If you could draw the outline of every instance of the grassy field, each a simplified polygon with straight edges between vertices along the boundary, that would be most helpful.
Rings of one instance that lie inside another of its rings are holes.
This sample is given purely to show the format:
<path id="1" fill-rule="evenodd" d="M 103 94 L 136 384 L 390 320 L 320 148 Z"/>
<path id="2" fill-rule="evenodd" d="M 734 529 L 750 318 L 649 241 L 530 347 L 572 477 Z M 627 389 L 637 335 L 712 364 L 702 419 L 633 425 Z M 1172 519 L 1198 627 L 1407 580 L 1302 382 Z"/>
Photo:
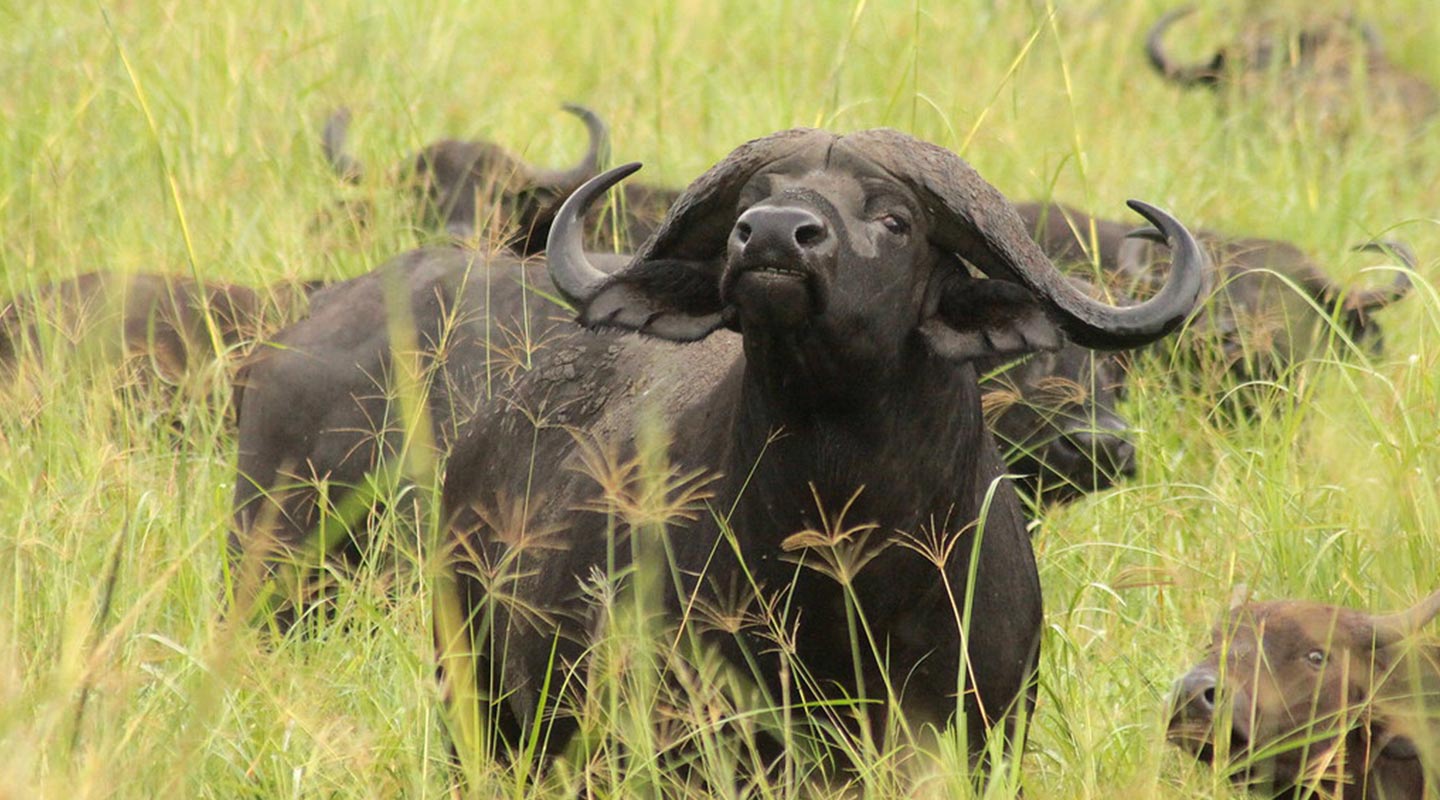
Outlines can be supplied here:
<path id="1" fill-rule="evenodd" d="M 1239 581 L 1264 598 L 1305 597 L 1374 608 L 1401 607 L 1440 585 L 1440 298 L 1431 282 L 1440 267 L 1440 129 L 1414 137 L 1381 120 L 1358 120 L 1343 141 L 1265 106 L 1221 108 L 1205 93 L 1180 93 L 1147 71 L 1139 41 L 1166 4 L 1149 0 L 761 3 L 706 0 L 411 2 L 155 2 L 0 3 L 0 292 L 10 295 L 89 270 L 173 271 L 258 285 L 287 278 L 346 279 L 421 241 L 402 219 L 383 174 L 405 154 L 440 136 L 492 138 L 538 164 L 567 164 L 582 150 L 581 126 L 557 110 L 564 100 L 589 104 L 613 124 L 615 159 L 645 161 L 644 179 L 680 186 L 746 139 L 798 124 L 845 130 L 890 125 L 956 150 L 1012 199 L 1054 197 L 1115 218 L 1132 196 L 1167 206 L 1190 225 L 1292 240 L 1316 255 L 1338 279 L 1383 282 L 1349 246 L 1379 234 L 1405 237 L 1422 255 L 1415 294 L 1385 314 L 1386 354 L 1307 364 L 1280 387 L 1295 398 L 1239 423 L 1214 417 L 1202 396 L 1178 394 L 1155 364 L 1140 368 L 1123 411 L 1138 427 L 1139 477 L 1046 517 L 1034 535 L 1047 607 L 1041 697 L 1020 768 L 992 790 L 1003 797 L 1018 782 L 1032 799 L 1226 796 L 1225 777 L 1187 763 L 1163 741 L 1166 696 Z M 167 408 L 116 402 L 116 376 L 61 359 L 22 387 L 7 387 L 0 422 L 0 765 L 0 797 L 442 797 L 449 786 L 425 581 L 366 572 L 340 594 L 337 623 L 278 643 L 222 622 L 219 580 L 234 477 L 234 440 L 224 418 L 225 373 L 217 364 Z M 1428 0 L 1282 0 L 1266 7 L 1359 13 L 1375 22 L 1398 62 L 1440 82 L 1440 19 Z M 655 791 L 646 769 L 619 770 L 619 760 L 559 767 L 534 784 L 523 766 L 486 771 L 475 793 L 572 797 L 583 779 L 618 798 Z M 340 185 L 321 158 L 316 136 L 327 111 L 343 103 L 354 109 L 353 142 L 370 175 L 358 188 Z M 1192 55 L 1233 32 L 1246 3 L 1225 0 L 1177 29 L 1174 47 Z M 339 197 L 371 199 L 378 221 L 362 234 L 312 221 Z M 889 796 L 895 778 L 879 766 L 868 796 Z M 636 721 L 617 720 L 617 740 L 644 743 Z M 398 518 L 380 527 L 413 538 Z"/>

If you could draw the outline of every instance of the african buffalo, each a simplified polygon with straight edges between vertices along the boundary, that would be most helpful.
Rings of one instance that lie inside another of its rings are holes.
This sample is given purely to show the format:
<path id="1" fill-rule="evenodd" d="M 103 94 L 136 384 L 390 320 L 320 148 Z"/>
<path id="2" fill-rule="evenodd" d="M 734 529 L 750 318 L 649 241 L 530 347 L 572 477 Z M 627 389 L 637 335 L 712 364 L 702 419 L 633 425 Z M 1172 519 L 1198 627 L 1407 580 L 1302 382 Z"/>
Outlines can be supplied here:
<path id="1" fill-rule="evenodd" d="M 414 194 L 419 204 L 418 223 L 425 227 L 440 227 L 457 240 L 494 242 L 523 255 L 541 250 L 554 209 L 578 186 L 598 172 L 609 145 L 608 127 L 594 112 L 580 105 L 566 104 L 562 108 L 584 121 L 589 135 L 588 149 L 576 165 L 560 170 L 535 169 L 497 144 L 482 140 L 439 140 L 428 145 L 396 170 L 396 181 Z M 354 182 L 363 176 L 363 167 L 345 148 L 352 113 L 342 107 L 327 120 L 321 142 L 327 159 L 341 179 Z M 367 212 L 362 208 L 352 214 L 363 219 Z"/>
<path id="2" fill-rule="evenodd" d="M 67 350 L 94 351 L 106 361 L 126 360 L 140 365 L 140 380 L 176 383 L 195 365 L 197 357 L 205 361 L 243 347 L 293 314 L 311 284 L 277 284 L 265 292 L 238 285 L 168 274 L 95 272 L 40 287 L 33 292 L 16 298 L 0 309 L 0 366 L 13 371 L 20 360 L 41 361 L 46 352 L 55 352 L 45 341 L 55 339 Z"/>
<path id="3" fill-rule="evenodd" d="M 1379 352 L 1383 333 L 1374 314 L 1407 294 L 1417 262 L 1414 252 L 1403 242 L 1388 240 L 1367 243 L 1358 249 L 1387 252 L 1405 267 L 1383 288 L 1348 290 L 1326 275 L 1311 257 L 1290 243 L 1273 239 L 1236 237 L 1208 229 L 1194 233 L 1209 255 L 1203 300 L 1193 319 L 1169 347 L 1177 354 L 1177 366 L 1197 377 L 1199 386 L 1214 389 L 1226 377 L 1243 382 L 1276 380 L 1293 365 L 1319 353 L 1337 330 L 1370 352 Z M 1078 269 L 1087 278 L 1098 276 L 1118 292 L 1145 294 L 1155 290 L 1166 257 L 1145 239 L 1146 232 L 1057 203 L 1027 203 L 1016 206 L 1043 250 L 1059 264 L 1093 264 L 1098 269 Z"/>
<path id="4" fill-rule="evenodd" d="M 441 249 L 412 253 L 369 275 L 325 290 L 311 317 L 280 334 L 243 369 L 239 384 L 240 447 L 233 554 L 306 546 L 333 503 L 301 485 L 358 486 L 405 445 L 403 416 L 392 413 L 397 384 L 422 386 L 431 447 L 453 449 L 444 469 L 444 507 L 456 540 L 455 574 L 481 657 L 477 672 L 500 730 L 512 736 L 537 713 L 537 693 L 549 670 L 580 662 L 589 627 L 578 581 L 606 563 L 606 532 L 616 506 L 581 469 L 587 454 L 613 452 L 621 465 L 635 455 L 635 425 L 652 418 L 670 435 L 668 475 L 699 476 L 708 509 L 678 507 L 670 546 L 683 585 L 665 589 L 672 613 L 687 597 L 723 610 L 725 587 L 788 593 L 796 658 L 807 666 L 806 694 L 880 697 L 888 684 L 914 724 L 944 724 L 961 706 L 977 751 L 991 726 L 1003 720 L 1005 732 L 1032 701 L 1041 607 L 1034 562 L 1014 493 L 996 478 L 1004 472 L 982 418 L 973 360 L 1060 347 L 1059 326 L 1085 347 L 1132 347 L 1152 341 L 1180 324 L 1199 294 L 1202 253 L 1182 226 L 1149 205 L 1133 205 L 1171 235 L 1178 252 L 1172 279 L 1152 301 L 1124 310 L 1093 301 L 1053 271 L 1006 201 L 952 153 L 889 130 L 838 136 L 796 129 L 745 144 L 690 186 L 639 255 L 613 274 L 582 253 L 582 219 L 601 193 L 634 168 L 612 171 L 578 191 L 562 208 L 550 236 L 549 271 L 590 332 L 548 322 L 529 267 L 509 258 Z M 865 570 L 849 578 L 888 663 L 845 633 L 844 589 L 819 574 L 825 548 L 815 542 L 841 523 L 877 529 Z M 737 663 L 747 649 L 761 662 L 765 687 L 780 699 L 778 654 L 749 635 L 718 642 Z M 966 671 L 952 597 L 973 596 Z M 562 715 L 543 744 L 548 751 L 563 747 L 574 721 Z M 496 565 L 523 563 L 503 592 L 491 592 Z M 385 324 L 387 309 L 407 308 L 418 329 Z M 990 281 L 970 277 L 957 255 L 990 274 Z M 982 506 L 989 508 L 981 537 L 973 533 Z M 936 564 L 921 555 L 933 538 Z M 520 615 L 511 599 L 538 611 Z"/>
<path id="5" fill-rule="evenodd" d="M 1320 603 L 1292 600 L 1238 603 L 1214 630 L 1206 658 L 1177 682 L 1167 738 L 1205 763 L 1229 758 L 1235 782 L 1249 784 L 1276 797 L 1304 796 L 1412 800 L 1433 796 L 1440 787 L 1440 644 L 1423 637 L 1420 630 L 1440 612 L 1439 591 L 1406 612 L 1382 616 Z"/>
<path id="6" fill-rule="evenodd" d="M 1405 269 L 1398 272 L 1387 287 L 1348 291 L 1328 277 L 1305 252 L 1288 243 L 1269 239 L 1224 237 L 1200 230 L 1196 237 L 1207 250 L 1213 269 L 1205 278 L 1205 300 L 1174 346 L 1178 365 L 1199 376 L 1202 387 L 1219 386 L 1226 377 L 1242 383 L 1265 383 L 1283 378 L 1292 366 L 1321 353 L 1330 341 L 1343 346 L 1342 336 L 1371 353 L 1379 353 L 1383 340 L 1381 329 L 1373 314 L 1408 294 L 1411 284 L 1409 275 L 1417 266 L 1415 255 L 1406 244 L 1390 240 L 1363 244 L 1359 249 L 1386 252 L 1401 261 Z M 1141 238 L 1131 238 L 1120 247 L 1116 272 L 1134 285 L 1154 282 L 1155 265 L 1164 258 Z"/>
<path id="7" fill-rule="evenodd" d="M 1273 19 L 1251 27 L 1239 40 L 1216 51 L 1209 59 L 1189 64 L 1179 63 L 1167 53 L 1163 39 L 1174 22 L 1194 12 L 1194 6 L 1184 6 L 1166 13 L 1151 28 L 1146 39 L 1146 53 L 1152 67 L 1170 81 L 1184 87 L 1232 88 L 1246 94 L 1262 93 L 1266 86 L 1280 87 L 1323 116 L 1334 116 L 1358 99 L 1369 114 L 1419 124 L 1432 117 L 1440 107 L 1440 94 L 1430 82 L 1393 64 L 1386 55 L 1373 28 L 1352 18 L 1322 20 L 1304 27 L 1286 26 Z M 1363 89 L 1363 97 L 1357 98 L 1358 89 Z"/>
<path id="8" fill-rule="evenodd" d="M 478 685 L 490 688 L 498 728 L 511 736 L 529 728 L 556 665 L 581 663 L 594 621 L 581 593 L 584 577 L 630 560 L 606 530 L 645 536 L 641 520 L 626 517 L 627 490 L 595 463 L 631 464 L 639 424 L 653 419 L 670 437 L 665 474 L 706 481 L 703 507 L 676 501 L 666 552 L 675 576 L 662 590 L 673 620 L 693 606 L 733 611 L 737 588 L 777 615 L 768 622 L 788 634 L 793 663 L 749 625 L 712 640 L 777 699 L 792 687 L 810 700 L 890 696 L 914 725 L 943 725 L 961 709 L 975 753 L 995 725 L 1007 733 L 1033 702 L 1041 601 L 1034 561 L 1014 493 L 995 482 L 1003 467 L 982 421 L 974 359 L 1057 348 L 1061 329 L 1085 347 L 1132 347 L 1152 341 L 1179 324 L 1198 296 L 1202 254 L 1183 226 L 1149 205 L 1131 205 L 1168 230 L 1179 254 L 1167 286 L 1148 304 L 1122 309 L 1094 301 L 1065 280 L 1034 245 L 1009 203 L 954 154 L 890 130 L 845 135 L 797 128 L 744 144 L 690 185 L 658 232 L 618 273 L 598 269 L 582 252 L 581 218 L 600 193 L 638 167 L 614 169 L 581 188 L 562 208 L 548 239 L 548 271 L 592 334 L 573 335 L 468 422 L 448 464 L 443 498 L 458 539 L 456 572 L 465 620 L 475 620 Z M 865 568 L 825 567 L 860 534 Z M 853 599 L 877 647 L 852 638 L 844 608 Z M 562 747 L 575 723 L 559 717 L 545 746 Z M 810 678 L 800 688 L 780 684 L 796 661 Z M 958 631 L 958 596 L 970 596 L 969 626 Z M 876 730 L 885 730 L 886 702 L 868 709 Z M 972 279 L 957 255 L 992 277 Z M 526 533 L 548 532 L 549 542 L 532 546 Z M 515 503 L 535 498 L 516 519 Z M 525 465 L 552 465 L 543 476 Z"/>
<path id="9" fill-rule="evenodd" d="M 562 172 L 545 172 L 531 168 L 493 143 L 480 140 L 444 140 L 430 144 L 398 170 L 401 183 L 415 188 L 425 212 L 419 220 L 424 227 L 440 225 L 457 240 L 475 241 L 477 219 L 485 223 L 487 230 L 510 232 L 498 238 L 501 248 L 524 256 L 541 252 L 554 213 L 579 183 L 595 174 L 608 148 L 608 126 L 593 111 L 574 104 L 563 108 L 583 119 L 590 134 L 589 149 L 579 165 Z M 648 184 L 626 184 L 614 202 L 592 209 L 587 216 L 587 243 L 595 250 L 632 250 L 655 232 L 669 207 L 680 194 L 679 190 Z M 321 140 L 328 161 L 342 179 L 356 183 L 364 173 L 362 167 L 344 148 L 351 114 L 343 108 L 328 119 Z M 364 205 L 345 204 L 346 215 L 363 223 L 370 214 Z"/>

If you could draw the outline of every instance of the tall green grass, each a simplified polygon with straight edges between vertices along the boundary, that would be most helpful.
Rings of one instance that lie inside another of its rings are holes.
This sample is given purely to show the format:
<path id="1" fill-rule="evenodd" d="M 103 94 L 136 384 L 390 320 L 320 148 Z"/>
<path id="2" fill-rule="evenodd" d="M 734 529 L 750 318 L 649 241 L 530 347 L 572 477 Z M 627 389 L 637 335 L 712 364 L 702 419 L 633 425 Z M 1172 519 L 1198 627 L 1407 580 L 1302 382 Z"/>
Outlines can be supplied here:
<path id="1" fill-rule="evenodd" d="M 0 292 L 10 295 L 89 270 L 172 271 L 257 285 L 291 277 L 346 279 L 419 242 L 383 177 L 406 154 L 438 136 L 492 138 L 539 164 L 569 163 L 583 148 L 580 127 L 557 106 L 582 101 L 611 121 L 616 159 L 646 161 L 645 180 L 680 186 L 745 139 L 797 124 L 847 130 L 889 124 L 959 151 L 1011 198 L 1055 197 L 1113 217 L 1131 196 L 1167 205 L 1189 224 L 1295 240 L 1343 280 L 1387 280 L 1360 270 L 1379 261 L 1346 248 L 1380 233 L 1407 238 L 1422 255 L 1415 295 L 1384 314 L 1385 355 L 1317 360 L 1282 382 L 1292 398 L 1241 422 L 1215 416 L 1205 395 L 1180 391 L 1155 363 L 1138 370 L 1124 412 L 1137 424 L 1141 474 L 1120 488 L 1048 514 L 1034 535 L 1047 607 L 1040 699 L 1018 775 L 997 779 L 996 795 L 1023 784 L 1028 797 L 1209 797 L 1228 793 L 1224 776 L 1188 763 L 1162 741 L 1167 693 L 1240 580 L 1262 597 L 1302 596 L 1361 606 L 1399 607 L 1440 585 L 1440 301 L 1435 285 L 1440 128 L 1413 137 L 1363 119 L 1343 142 L 1254 105 L 1221 112 L 1211 96 L 1168 88 L 1144 67 L 1139 38 L 1166 4 L 1148 1 L 755 3 L 679 0 L 441 3 L 157 3 L 4 3 L 0 12 Z M 6 389 L 0 439 L 0 797 L 441 797 L 450 785 L 446 713 L 434 678 L 431 587 L 424 570 L 394 572 L 379 561 L 340 581 L 334 621 L 280 640 L 223 619 L 220 578 L 234 476 L 234 440 L 225 422 L 223 366 L 182 403 L 119 403 L 115 385 L 126 377 L 59 356 L 32 382 Z M 595 676 L 591 759 L 469 768 L 476 794 L 571 796 L 586 785 L 617 797 L 677 789 L 635 754 L 657 744 L 638 699 L 668 690 L 618 668 Z M 1401 62 L 1440 82 L 1440 21 L 1427 0 L 1282 2 L 1263 5 L 1295 13 L 1354 10 L 1374 21 Z M 342 103 L 354 108 L 353 147 L 370 171 L 360 187 L 341 186 L 321 159 L 316 136 L 326 112 Z M 1219 2 L 1176 31 L 1174 47 L 1190 55 L 1234 32 L 1247 3 Z M 413 554 L 421 493 L 379 515 L 378 536 Z M 363 231 L 314 219 L 340 197 L 374 202 L 378 219 Z M 657 657 L 642 632 L 619 624 L 598 664 Z M 744 767 L 744 745 L 717 735 L 698 746 L 710 776 Z M 826 791 L 827 784 L 792 773 L 754 791 L 775 797 Z M 867 773 L 869 796 L 888 796 L 906 782 L 882 760 Z M 941 773 L 964 762 L 954 743 L 941 742 Z M 962 790 L 943 776 L 919 791 Z"/>

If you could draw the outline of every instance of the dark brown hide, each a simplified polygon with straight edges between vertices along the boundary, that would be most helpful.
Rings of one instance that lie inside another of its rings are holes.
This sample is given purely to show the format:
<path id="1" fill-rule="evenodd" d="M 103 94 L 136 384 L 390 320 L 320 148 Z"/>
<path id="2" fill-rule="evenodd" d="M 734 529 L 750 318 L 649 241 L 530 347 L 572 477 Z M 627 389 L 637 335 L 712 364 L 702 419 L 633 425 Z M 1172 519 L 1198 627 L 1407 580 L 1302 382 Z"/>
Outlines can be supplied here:
<path id="1" fill-rule="evenodd" d="M 255 591 L 260 578 L 289 560 L 319 567 L 327 554 L 341 562 L 361 557 L 373 502 L 370 492 L 354 492 L 386 480 L 382 466 L 393 463 L 407 438 L 400 421 L 399 392 L 406 391 L 424 407 L 430 427 L 412 443 L 438 457 L 446 453 L 460 423 L 531 364 L 532 353 L 552 343 L 557 307 L 545 297 L 554 295 L 540 261 L 525 267 L 519 259 L 457 248 L 428 248 L 405 253 L 364 276 L 325 287 L 311 296 L 309 317 L 277 333 L 243 363 L 236 377 L 235 401 L 238 417 L 238 472 L 229 552 L 240 595 Z M 302 581 L 292 584 L 298 596 L 282 598 L 281 625 L 291 625 L 312 591 Z M 404 351 L 408 378 L 398 377 L 393 349 Z"/>
<path id="2" fill-rule="evenodd" d="M 263 292 L 232 284 L 197 280 L 180 275 L 107 273 L 95 272 L 40 288 L 0 308 L 0 363 L 13 370 L 21 359 L 39 364 L 47 352 L 82 350 L 95 353 L 104 361 L 128 360 L 138 366 L 142 381 L 178 382 L 198 361 L 209 361 L 220 355 L 232 355 L 293 314 L 293 306 L 303 305 L 304 286 L 276 285 Z"/>
<path id="3" fill-rule="evenodd" d="M 1382 616 L 1320 603 L 1292 600 L 1244 603 L 1234 608 L 1214 630 L 1206 658 L 1177 683 L 1168 739 L 1204 762 L 1228 756 L 1235 780 L 1277 797 L 1336 796 L 1351 800 L 1419 800 L 1440 787 L 1440 645 L 1419 631 L 1440 609 L 1439 591 L 1406 613 Z"/>
<path id="4" fill-rule="evenodd" d="M 1411 273 L 1418 267 L 1415 255 L 1405 243 L 1385 241 L 1368 244 L 1361 249 L 1384 250 L 1404 266 L 1383 288 L 1350 290 L 1331 279 L 1309 255 L 1290 243 L 1271 239 L 1232 236 L 1203 229 L 1195 234 L 1209 255 L 1203 303 L 1178 337 L 1161 346 L 1177 354 L 1176 365 L 1206 391 L 1222 391 L 1227 380 L 1243 382 L 1280 380 L 1294 364 L 1319 355 L 1334 340 L 1342 354 L 1350 349 L 1334 335 L 1341 332 L 1366 351 L 1379 352 L 1384 334 L 1374 314 L 1409 293 Z M 1168 262 L 1164 249 L 1140 239 L 1126 238 L 1132 227 L 1056 203 L 1022 203 L 1016 207 L 1042 249 L 1063 268 L 1094 280 L 1096 273 L 1112 295 L 1150 294 Z"/>

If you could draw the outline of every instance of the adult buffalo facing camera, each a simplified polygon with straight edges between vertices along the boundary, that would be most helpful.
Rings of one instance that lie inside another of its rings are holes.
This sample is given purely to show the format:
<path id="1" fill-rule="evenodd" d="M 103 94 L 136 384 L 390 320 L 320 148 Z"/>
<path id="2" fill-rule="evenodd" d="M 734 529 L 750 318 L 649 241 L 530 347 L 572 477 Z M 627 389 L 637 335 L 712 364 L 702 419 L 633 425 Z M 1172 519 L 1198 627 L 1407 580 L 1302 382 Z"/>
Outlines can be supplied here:
<path id="1" fill-rule="evenodd" d="M 686 507 L 668 521 L 675 582 L 661 581 L 672 620 L 689 608 L 734 609 L 735 592 L 752 586 L 787 637 L 786 657 L 755 627 L 711 635 L 719 650 L 743 668 L 753 658 L 757 680 L 776 698 L 816 701 L 868 697 L 877 732 L 889 711 L 902 710 L 913 730 L 962 715 L 975 756 L 994 728 L 1013 736 L 1015 720 L 1033 705 L 1042 608 L 1036 568 L 1019 506 L 982 417 L 974 360 L 1054 349 L 1068 336 L 1086 347 L 1134 347 L 1161 337 L 1181 323 L 1198 297 L 1203 256 L 1183 225 L 1149 205 L 1131 205 L 1167 232 L 1177 252 L 1171 278 L 1154 299 L 1121 309 L 1092 300 L 1059 274 L 1034 244 L 1012 206 L 955 154 L 897 132 L 879 129 L 844 135 L 797 128 L 740 146 L 685 190 L 658 232 L 627 265 L 614 273 L 595 267 L 582 250 L 584 213 L 603 192 L 637 167 L 613 169 L 575 192 L 557 215 L 546 250 L 553 283 L 575 306 L 584 332 L 538 354 L 535 367 L 467 422 L 447 466 L 443 501 L 457 539 L 455 572 L 477 657 L 476 676 L 499 729 L 511 738 L 532 727 L 546 686 L 576 685 L 555 672 L 583 661 L 593 624 L 580 581 L 628 558 L 606 531 L 630 533 L 622 499 L 596 482 L 594 452 L 612 452 L 620 465 L 634 457 L 637 425 L 653 419 L 669 434 L 668 475 L 708 477 L 706 508 Z M 866 531 L 865 566 L 839 582 L 824 570 L 828 547 L 844 548 L 855 530 Z M 575 729 L 573 718 L 547 716 L 546 749 L 560 748 Z M 853 639 L 846 623 L 847 597 L 857 603 L 876 646 Z M 803 686 L 781 687 L 792 658 L 806 667 Z M 991 277 L 971 278 L 961 258 Z M 968 615 L 951 599 L 969 597 Z"/>
<path id="2" fill-rule="evenodd" d="M 1227 755 L 1234 765 L 1233 778 L 1276 797 L 1310 796 L 1365 800 L 1421 800 L 1440 788 L 1440 645 L 1424 636 L 1421 629 L 1440 613 L 1440 591 L 1405 612 L 1380 616 L 1327 604 L 1290 600 L 1240 603 L 1215 627 L 1206 657 L 1177 682 L 1168 733 L 1169 740 L 1207 764 Z"/>

